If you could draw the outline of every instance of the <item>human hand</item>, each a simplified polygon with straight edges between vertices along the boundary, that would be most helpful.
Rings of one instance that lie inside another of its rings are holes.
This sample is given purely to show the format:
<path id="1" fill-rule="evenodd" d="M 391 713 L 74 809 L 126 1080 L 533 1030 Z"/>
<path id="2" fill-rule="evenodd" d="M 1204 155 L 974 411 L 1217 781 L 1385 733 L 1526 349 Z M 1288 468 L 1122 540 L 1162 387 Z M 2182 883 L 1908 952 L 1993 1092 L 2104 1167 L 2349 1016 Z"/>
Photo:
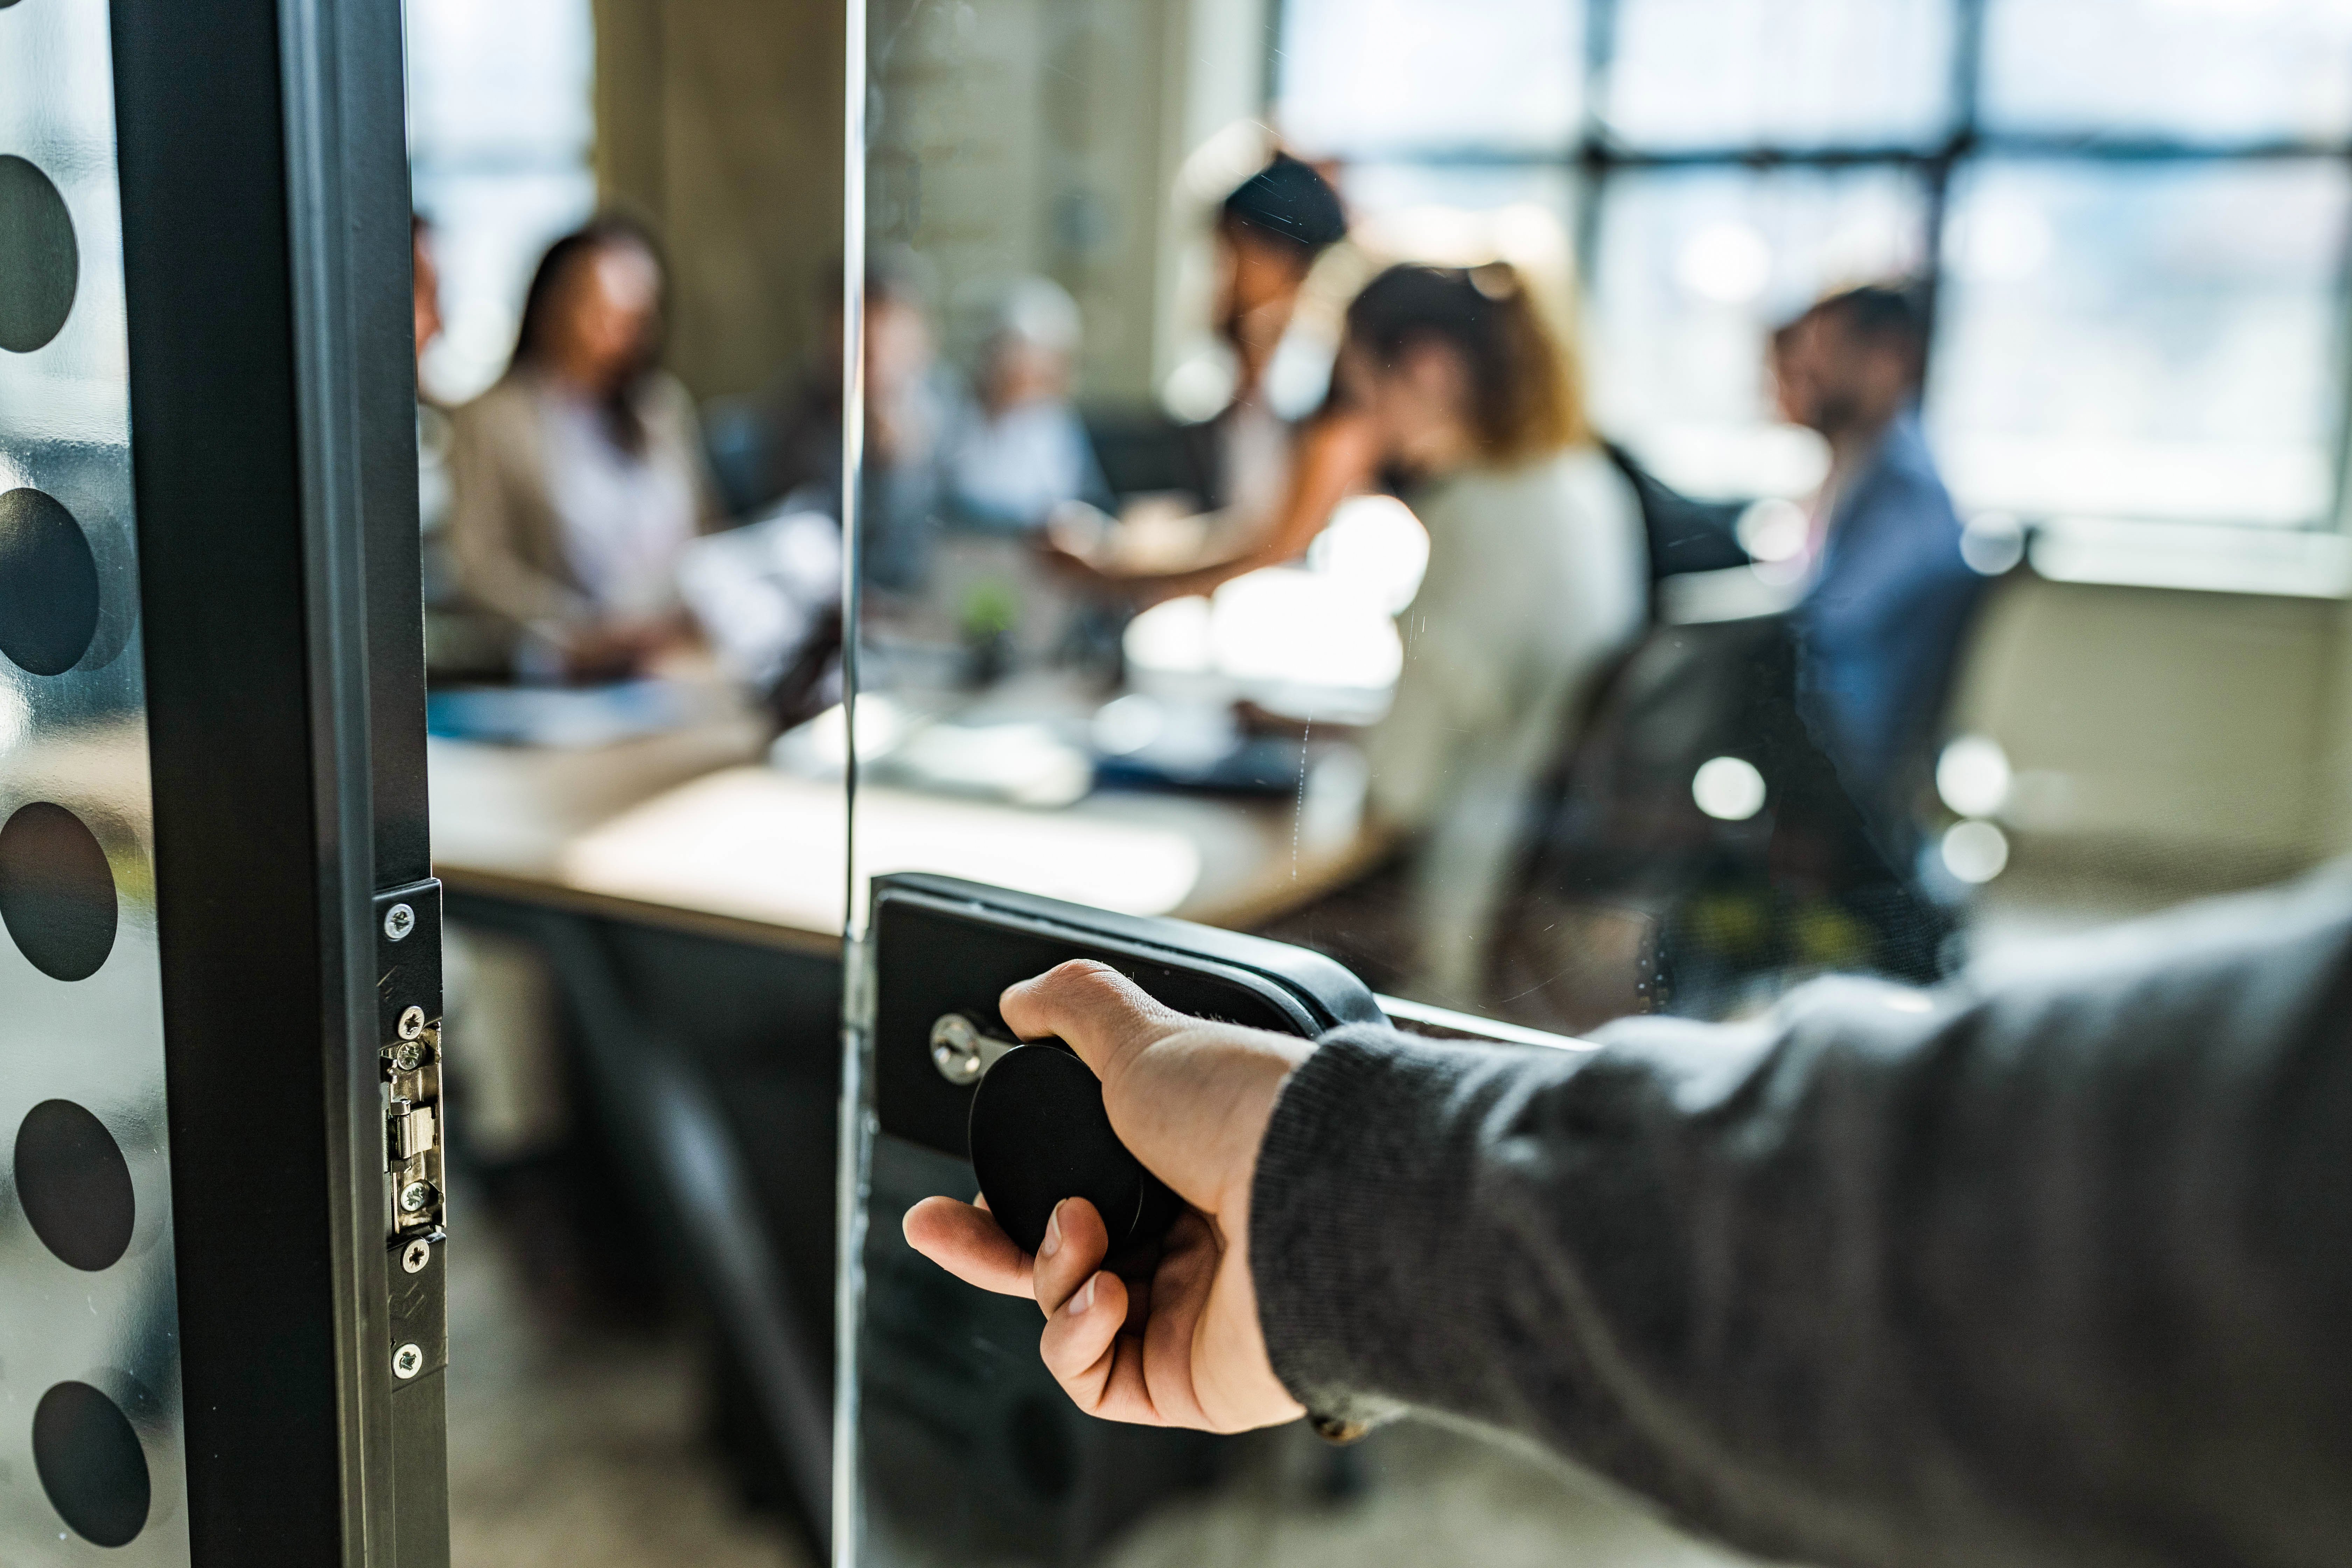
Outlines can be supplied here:
<path id="1" fill-rule="evenodd" d="M 589 683 L 631 679 L 645 674 L 650 665 L 667 652 L 683 644 L 688 635 L 688 624 L 682 614 L 609 620 L 577 634 L 566 653 L 566 673 L 573 682 Z"/>
<path id="2" fill-rule="evenodd" d="M 1111 1420 L 1231 1432 L 1285 1422 L 1304 1413 L 1273 1373 L 1261 1331 L 1248 1257 L 1250 1194 L 1258 1151 L 1284 1080 L 1314 1047 L 1305 1040 L 1187 1016 L 1162 1006 L 1108 964 L 1076 960 L 1006 990 L 1000 1003 L 1004 1020 L 1024 1040 L 1055 1036 L 1068 1044 L 1100 1079 L 1110 1123 L 1127 1147 L 1190 1205 L 1151 1257 L 1126 1274 L 1105 1270 L 1108 1234 L 1090 1202 L 1074 1198 L 1060 1203 L 1036 1257 L 1021 1252 L 983 1208 L 937 1196 L 916 1205 L 904 1218 L 905 1236 L 915 1249 L 969 1283 L 1003 1294 L 1034 1296 L 1047 1318 L 1039 1346 L 1045 1364 L 1081 1409 Z"/>

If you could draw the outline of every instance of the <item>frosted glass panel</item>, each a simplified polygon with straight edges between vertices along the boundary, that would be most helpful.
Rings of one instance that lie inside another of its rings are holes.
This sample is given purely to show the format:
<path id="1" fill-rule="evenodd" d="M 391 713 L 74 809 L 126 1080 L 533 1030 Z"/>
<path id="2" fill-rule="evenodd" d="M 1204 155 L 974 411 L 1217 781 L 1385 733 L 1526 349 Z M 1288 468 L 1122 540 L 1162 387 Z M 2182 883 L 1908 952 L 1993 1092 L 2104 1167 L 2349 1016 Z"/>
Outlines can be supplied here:
<path id="1" fill-rule="evenodd" d="M 23 0 L 0 11 L 0 1562 L 29 1568 L 106 1560 L 142 1567 L 188 1562 L 160 983 L 129 443 L 128 354 L 108 10 L 105 0 Z"/>

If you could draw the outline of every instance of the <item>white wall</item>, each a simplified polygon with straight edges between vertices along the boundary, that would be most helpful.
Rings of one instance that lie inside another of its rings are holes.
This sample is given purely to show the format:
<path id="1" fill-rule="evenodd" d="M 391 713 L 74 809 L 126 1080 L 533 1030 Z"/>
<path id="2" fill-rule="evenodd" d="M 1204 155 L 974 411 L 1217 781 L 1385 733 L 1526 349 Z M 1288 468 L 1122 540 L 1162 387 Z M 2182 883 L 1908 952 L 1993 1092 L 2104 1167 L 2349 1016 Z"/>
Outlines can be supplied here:
<path id="1" fill-rule="evenodd" d="M 2255 882 L 2351 846 L 2352 789 L 2347 789 L 2347 735 L 2352 735 L 2352 662 L 2346 658 L 2352 623 L 2338 601 L 2053 584 L 2028 578 L 2006 584 L 1991 605 L 1956 695 L 1955 727 L 1993 735 L 2008 752 L 2019 776 L 2013 819 L 2021 845 L 2099 859 L 2119 872 L 2171 879 Z"/>

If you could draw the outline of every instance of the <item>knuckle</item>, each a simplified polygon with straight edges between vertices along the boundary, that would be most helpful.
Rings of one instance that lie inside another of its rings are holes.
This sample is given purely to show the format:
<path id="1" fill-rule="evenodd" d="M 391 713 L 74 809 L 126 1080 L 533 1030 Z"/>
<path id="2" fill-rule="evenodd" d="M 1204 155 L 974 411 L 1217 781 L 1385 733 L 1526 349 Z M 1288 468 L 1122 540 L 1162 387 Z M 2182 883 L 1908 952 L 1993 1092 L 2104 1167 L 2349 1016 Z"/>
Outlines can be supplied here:
<path id="1" fill-rule="evenodd" d="M 1107 963 L 1090 959 L 1072 959 L 1057 964 L 1043 977 L 1044 985 L 1055 991 L 1070 993 L 1078 997 L 1123 996 L 1129 984 L 1125 977 Z"/>

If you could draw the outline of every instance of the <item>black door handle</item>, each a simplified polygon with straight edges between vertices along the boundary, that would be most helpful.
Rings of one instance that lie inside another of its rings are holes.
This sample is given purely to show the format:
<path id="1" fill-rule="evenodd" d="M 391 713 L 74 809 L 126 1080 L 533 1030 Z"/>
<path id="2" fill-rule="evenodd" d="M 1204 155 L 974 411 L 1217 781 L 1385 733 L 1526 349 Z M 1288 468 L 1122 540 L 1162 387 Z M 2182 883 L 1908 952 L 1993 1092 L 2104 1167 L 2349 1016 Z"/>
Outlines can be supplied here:
<path id="1" fill-rule="evenodd" d="M 1182 1202 L 1121 1142 L 1108 1120 L 1098 1079 L 1081 1058 L 1057 1039 L 1024 1044 L 1003 1055 L 988 1068 L 972 1097 L 968 1130 L 971 1159 L 982 1194 L 998 1225 L 1026 1253 L 1037 1253 L 1055 1205 L 1069 1197 L 1085 1197 L 1096 1207 L 1108 1231 L 1111 1256 L 1159 1240 L 1182 1211 Z"/>

